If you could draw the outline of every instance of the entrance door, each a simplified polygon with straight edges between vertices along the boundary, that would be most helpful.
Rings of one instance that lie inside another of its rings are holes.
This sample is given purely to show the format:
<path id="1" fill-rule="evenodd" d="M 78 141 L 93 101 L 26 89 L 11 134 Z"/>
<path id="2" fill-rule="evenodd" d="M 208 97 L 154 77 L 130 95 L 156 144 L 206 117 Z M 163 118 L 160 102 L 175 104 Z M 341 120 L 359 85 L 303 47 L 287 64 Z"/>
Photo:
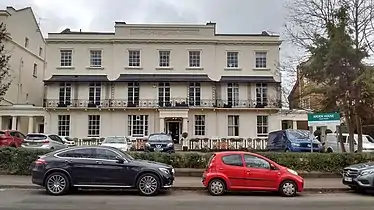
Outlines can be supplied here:
<path id="1" fill-rule="evenodd" d="M 168 127 L 169 131 L 168 131 L 171 135 L 173 139 L 173 140 L 175 143 L 179 143 L 180 131 L 180 122 L 169 122 L 169 126 Z"/>

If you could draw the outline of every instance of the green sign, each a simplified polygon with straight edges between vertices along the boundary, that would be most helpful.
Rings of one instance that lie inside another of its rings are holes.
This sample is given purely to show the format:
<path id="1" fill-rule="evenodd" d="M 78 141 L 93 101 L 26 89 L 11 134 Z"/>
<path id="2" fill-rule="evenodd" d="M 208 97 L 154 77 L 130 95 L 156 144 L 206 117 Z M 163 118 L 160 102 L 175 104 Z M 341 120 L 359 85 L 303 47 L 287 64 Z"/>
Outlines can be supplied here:
<path id="1" fill-rule="evenodd" d="M 338 113 L 314 113 L 310 114 L 309 112 L 308 117 L 308 126 L 319 126 L 336 125 L 340 125 L 340 114 Z"/>

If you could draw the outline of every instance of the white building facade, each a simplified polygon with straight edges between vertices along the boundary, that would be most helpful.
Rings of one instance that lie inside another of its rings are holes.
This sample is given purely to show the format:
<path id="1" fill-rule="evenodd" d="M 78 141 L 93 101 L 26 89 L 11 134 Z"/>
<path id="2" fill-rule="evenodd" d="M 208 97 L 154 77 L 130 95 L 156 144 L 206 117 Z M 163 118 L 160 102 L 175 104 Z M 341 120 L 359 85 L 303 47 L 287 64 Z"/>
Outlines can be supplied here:
<path id="1" fill-rule="evenodd" d="M 44 87 L 43 83 L 45 66 L 46 43 L 41 32 L 31 8 L 29 7 L 17 10 L 12 7 L 8 7 L 0 12 L 0 23 L 5 24 L 8 35 L 5 40 L 4 45 L 6 54 L 11 56 L 9 61 L 10 73 L 12 82 L 10 87 L 1 101 L 0 106 L 0 129 L 5 129 L 18 130 L 24 133 L 31 132 L 43 132 L 44 128 L 44 111 L 42 106 L 44 95 Z"/>
<path id="2" fill-rule="evenodd" d="M 115 22 L 115 33 L 73 32 L 67 29 L 60 33 L 50 33 L 47 40 L 47 58 L 44 107 L 46 111 L 45 118 L 45 132 L 80 138 L 119 135 L 138 137 L 143 137 L 155 132 L 169 132 L 179 139 L 185 131 L 190 138 L 242 137 L 247 138 L 266 137 L 270 131 L 281 129 L 281 122 L 277 114 L 281 107 L 280 75 L 277 71 L 280 41 L 278 36 L 273 36 L 266 33 L 250 35 L 230 34 L 216 34 L 216 24 L 210 23 L 203 25 L 171 25 L 159 24 L 145 25 L 127 24 L 123 22 Z"/>

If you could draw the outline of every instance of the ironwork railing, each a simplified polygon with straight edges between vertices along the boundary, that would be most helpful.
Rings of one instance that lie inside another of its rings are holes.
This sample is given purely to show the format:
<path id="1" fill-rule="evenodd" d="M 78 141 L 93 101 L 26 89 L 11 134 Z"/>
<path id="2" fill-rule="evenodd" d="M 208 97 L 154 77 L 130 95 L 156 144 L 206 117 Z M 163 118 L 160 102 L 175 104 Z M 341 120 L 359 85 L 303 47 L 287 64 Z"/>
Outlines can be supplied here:
<path id="1" fill-rule="evenodd" d="M 138 100 L 116 99 L 112 99 L 100 100 L 96 101 L 84 99 L 75 99 L 67 101 L 63 101 L 56 99 L 48 99 L 44 100 L 44 107 L 49 108 L 65 107 L 68 108 L 70 107 L 83 108 L 132 108 L 130 107 L 139 108 L 209 108 L 207 107 L 214 108 L 281 108 L 282 105 L 280 100 L 275 99 L 271 100 L 269 99 L 264 102 L 253 100 L 232 100 L 212 99 L 190 100 L 187 98 L 172 98 L 169 100 L 145 99 Z"/>

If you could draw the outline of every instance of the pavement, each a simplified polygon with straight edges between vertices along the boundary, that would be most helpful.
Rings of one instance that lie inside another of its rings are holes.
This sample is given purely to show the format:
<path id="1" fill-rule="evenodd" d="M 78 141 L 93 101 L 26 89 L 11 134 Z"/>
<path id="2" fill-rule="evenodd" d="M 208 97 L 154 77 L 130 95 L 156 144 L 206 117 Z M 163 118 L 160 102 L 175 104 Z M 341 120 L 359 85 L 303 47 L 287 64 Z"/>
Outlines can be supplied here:
<path id="1" fill-rule="evenodd" d="M 350 189 L 341 183 L 341 178 L 305 178 L 305 191 L 314 192 L 330 192 L 343 191 L 347 191 Z M 31 183 L 31 176 L 16 176 L 0 175 L 0 188 L 10 188 L 33 189 L 39 189 L 40 187 Z M 176 177 L 173 189 L 178 190 L 204 190 L 200 177 Z"/>
<path id="2" fill-rule="evenodd" d="M 351 209 L 360 210 L 372 210 L 374 205 L 373 195 L 363 195 L 350 193 L 324 194 L 313 194 L 303 193 L 296 197 L 290 198 L 286 198 L 273 194 L 261 194 L 257 193 L 237 194 L 232 194 L 216 197 L 200 191 L 172 191 L 153 197 L 141 197 L 131 192 L 89 192 L 85 191 L 63 196 L 50 196 L 45 194 L 44 190 L 34 190 L 4 189 L 0 191 L 0 210 L 68 210 L 103 210 L 101 209 L 110 210 L 124 209 L 139 210 L 163 210 L 167 209 L 180 210 L 201 210 L 205 209 L 228 210 L 272 210 L 276 209 L 281 210 L 318 210 L 322 209 L 335 210 Z"/>

